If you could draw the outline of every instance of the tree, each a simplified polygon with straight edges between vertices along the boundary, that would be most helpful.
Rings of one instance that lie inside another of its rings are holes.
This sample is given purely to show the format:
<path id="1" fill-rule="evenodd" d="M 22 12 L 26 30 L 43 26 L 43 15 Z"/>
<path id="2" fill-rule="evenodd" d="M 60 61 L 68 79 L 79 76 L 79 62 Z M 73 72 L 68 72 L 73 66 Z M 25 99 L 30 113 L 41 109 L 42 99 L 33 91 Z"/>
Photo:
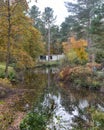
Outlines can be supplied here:
<path id="1" fill-rule="evenodd" d="M 75 23 L 77 23 L 75 19 L 71 16 L 67 17 L 66 17 L 64 22 L 62 22 L 60 31 L 61 37 L 61 42 L 63 42 L 67 41 L 69 37 L 70 37 L 72 32 L 76 26 L 75 27 Z"/>
<path id="2" fill-rule="evenodd" d="M 102 27 L 101 23 L 100 22 L 101 19 L 103 15 L 103 4 L 104 6 L 103 0 L 77 0 L 76 4 L 75 2 L 66 2 L 65 4 L 68 10 L 69 14 L 68 18 L 66 19 L 71 19 L 73 20 L 69 20 L 69 22 L 71 26 L 71 27 L 67 24 L 69 23 L 65 21 L 64 25 L 68 25 L 69 29 L 70 28 L 68 33 L 66 33 L 71 35 L 75 34 L 77 37 L 77 39 L 83 38 L 87 40 L 88 42 L 88 47 L 89 55 L 90 57 L 90 53 L 94 53 L 96 51 L 93 51 L 93 47 L 95 46 L 95 42 L 96 36 L 94 35 L 94 31 L 99 32 L 101 31 L 99 29 L 103 28 Z M 101 28 L 99 28 L 99 24 L 100 26 Z M 63 30 L 63 26 L 62 29 L 60 30 Z M 98 23 L 98 27 L 97 25 Z M 103 32 L 102 30 L 101 32 Z"/>
<path id="3" fill-rule="evenodd" d="M 88 44 L 86 40 L 82 39 L 77 40 L 73 37 L 71 37 L 69 42 L 67 43 L 64 42 L 63 44 L 63 48 L 64 52 L 69 60 L 69 61 L 73 63 L 73 62 L 77 62 L 82 63 L 85 61 L 87 61 L 88 57 L 88 55 L 86 51 L 86 48 Z"/>
<path id="4" fill-rule="evenodd" d="M 69 16 L 73 16 L 73 18 L 77 21 L 78 25 L 79 26 L 81 27 L 80 31 L 82 31 L 83 28 L 83 32 L 84 30 L 87 36 L 87 39 L 90 43 L 89 39 L 90 35 L 89 37 L 89 30 L 91 26 L 91 21 L 93 18 L 95 14 L 94 15 L 95 9 L 102 1 L 102 0 L 97 1 L 99 0 L 77 0 L 77 3 L 73 3 L 69 2 L 66 3 L 66 6 L 68 10 L 69 13 L 70 11 L 71 15 Z M 78 31 L 79 33 L 79 30 Z"/>
<path id="5" fill-rule="evenodd" d="M 35 4 L 30 10 L 29 14 L 32 19 L 33 19 L 34 23 L 34 27 L 36 27 L 41 33 L 43 37 L 44 42 L 47 43 L 49 42 L 48 36 L 49 34 L 49 30 L 48 26 L 50 25 L 50 47 L 49 47 L 50 49 L 50 53 L 57 53 L 61 52 L 60 37 L 60 33 L 59 28 L 58 26 L 54 24 L 56 17 L 55 18 L 53 12 L 54 14 L 54 12 L 52 8 L 48 7 L 47 6 L 43 13 L 41 15 L 41 11 L 40 13 L 39 9 Z M 49 44 L 47 45 L 49 46 Z"/>
<path id="6" fill-rule="evenodd" d="M 21 1 L 17 0 L 13 1 L 13 2 L 10 0 L 5 0 L 7 1 L 2 1 L 0 8 L 3 12 L 2 11 L 1 16 L 5 16 L 7 20 L 7 48 L 6 57 L 6 61 L 5 76 L 7 79 L 8 75 L 8 69 L 10 58 L 10 53 L 11 39 L 11 34 L 12 22 L 11 24 L 12 19 L 12 15 L 17 5 L 21 4 Z M 26 6 L 26 1 L 25 0 L 23 1 L 22 2 L 23 5 L 23 9 L 27 9 L 25 8 L 24 7 L 26 7 L 25 4 Z M 5 12 L 7 13 L 4 13 Z"/>
<path id="7" fill-rule="evenodd" d="M 33 21 L 33 26 L 38 29 L 41 33 L 43 37 L 44 42 L 46 38 L 46 31 L 44 21 L 43 23 L 41 12 L 40 12 L 38 7 L 35 5 L 33 5 L 29 11 L 29 15 L 30 17 Z"/>
<path id="8" fill-rule="evenodd" d="M 60 36 L 61 38 L 60 33 L 59 26 L 55 25 L 53 25 L 52 27 L 51 25 L 50 33 L 51 31 L 50 41 L 51 39 L 50 46 L 52 55 L 53 54 L 57 54 L 61 53 L 61 47 L 62 47 L 60 43 L 61 41 L 60 40 Z"/>
<path id="9" fill-rule="evenodd" d="M 17 3 L 16 5 L 11 5 L 10 8 L 10 28 L 9 37 L 8 36 L 7 33 L 9 29 L 5 27 L 9 26 L 8 25 L 7 19 L 7 15 L 2 15 L 0 18 L 0 27 L 1 31 L 0 35 L 3 37 L 0 37 L 0 44 L 4 53 L 5 51 L 7 56 L 6 70 L 6 78 L 8 74 L 8 66 L 11 61 L 15 62 L 17 64 L 22 67 L 30 67 L 35 64 L 34 63 L 33 60 L 34 62 L 37 56 L 38 56 L 41 51 L 43 47 L 41 41 L 41 36 L 38 30 L 33 27 L 32 24 L 32 20 L 28 17 L 25 15 L 24 8 L 21 4 Z M 2 10 L 5 13 L 3 14 L 8 14 L 8 11 L 6 6 L 6 4 Z M 5 48 L 8 47 L 8 50 Z M 11 10 L 14 9 L 13 11 Z M 9 40 L 7 39 L 9 38 Z M 9 41 L 9 43 L 7 42 Z M 8 45 L 10 46 L 7 46 Z"/>
<path id="10" fill-rule="evenodd" d="M 91 24 L 90 33 L 91 31 L 92 39 L 94 44 L 93 45 L 93 49 L 96 56 L 96 62 L 103 62 L 104 58 L 104 50 L 103 52 L 104 48 L 104 30 L 103 32 L 104 28 L 104 18 L 103 20 L 104 16 L 104 2 L 102 5 L 102 3 L 98 6 L 97 6 L 94 13 L 95 13 L 95 17 L 92 19 Z"/>
<path id="11" fill-rule="evenodd" d="M 51 26 L 55 21 L 56 19 L 56 15 L 54 18 L 54 12 L 52 8 L 48 7 L 46 7 L 42 15 L 42 19 L 46 26 L 50 23 Z"/>
<path id="12" fill-rule="evenodd" d="M 46 7 L 42 15 L 42 20 L 45 26 L 46 32 L 45 36 L 46 34 L 46 43 L 48 43 L 48 60 L 50 60 L 50 42 L 51 32 L 50 32 L 52 24 L 55 22 L 56 17 L 54 17 L 53 13 L 54 13 L 53 9 L 49 7 Z"/>
<path id="13" fill-rule="evenodd" d="M 29 13 L 30 17 L 33 19 L 33 25 L 38 29 L 39 29 L 40 23 L 39 21 L 41 21 L 40 17 L 41 15 L 41 11 L 39 11 L 39 8 L 35 5 L 33 5 L 30 10 Z"/>

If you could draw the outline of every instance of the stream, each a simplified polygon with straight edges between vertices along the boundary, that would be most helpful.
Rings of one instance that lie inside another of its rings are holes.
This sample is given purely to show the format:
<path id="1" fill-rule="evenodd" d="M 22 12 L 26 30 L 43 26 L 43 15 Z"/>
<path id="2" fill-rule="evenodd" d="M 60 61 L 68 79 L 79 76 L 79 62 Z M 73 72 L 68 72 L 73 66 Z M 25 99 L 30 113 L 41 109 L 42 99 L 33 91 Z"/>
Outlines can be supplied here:
<path id="1" fill-rule="evenodd" d="M 37 69 L 26 71 L 24 75 L 24 81 L 21 83 L 24 88 L 28 88 L 30 90 L 29 91 L 25 93 L 24 97 L 18 104 L 18 109 L 23 110 L 24 108 L 28 110 L 26 111 L 35 111 L 39 113 L 40 113 L 40 111 L 47 113 L 47 115 L 50 115 L 50 117 L 47 123 L 47 128 L 50 130 L 72 130 L 73 127 L 80 127 L 82 124 L 84 129 L 87 130 L 86 128 L 87 124 L 89 124 L 90 120 L 90 117 L 87 111 L 90 107 L 93 107 L 103 112 L 104 112 L 104 97 L 102 93 L 99 93 L 95 91 L 91 91 L 83 89 L 78 88 L 76 89 L 71 87 L 70 84 L 65 85 L 56 81 L 55 76 L 59 70 L 58 68 L 47 68 L 41 69 L 43 68 L 37 68 Z"/>

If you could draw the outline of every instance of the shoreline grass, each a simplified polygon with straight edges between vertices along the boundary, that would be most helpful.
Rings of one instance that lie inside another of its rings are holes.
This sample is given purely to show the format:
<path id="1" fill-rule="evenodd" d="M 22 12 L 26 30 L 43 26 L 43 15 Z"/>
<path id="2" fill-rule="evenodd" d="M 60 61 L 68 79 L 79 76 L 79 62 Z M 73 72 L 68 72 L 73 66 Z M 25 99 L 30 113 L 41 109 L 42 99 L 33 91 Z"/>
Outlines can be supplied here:
<path id="1" fill-rule="evenodd" d="M 15 71 L 13 67 L 9 66 L 8 69 L 8 77 L 10 80 L 14 79 L 15 75 Z M 0 78 L 5 78 L 5 63 L 3 62 L 4 63 L 0 62 Z"/>

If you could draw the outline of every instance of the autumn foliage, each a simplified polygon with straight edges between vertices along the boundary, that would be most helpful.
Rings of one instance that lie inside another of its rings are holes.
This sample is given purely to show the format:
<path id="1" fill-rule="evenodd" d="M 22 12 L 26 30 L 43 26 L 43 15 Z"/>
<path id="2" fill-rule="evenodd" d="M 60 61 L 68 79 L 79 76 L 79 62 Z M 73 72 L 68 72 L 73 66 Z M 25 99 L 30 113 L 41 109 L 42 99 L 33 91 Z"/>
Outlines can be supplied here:
<path id="1" fill-rule="evenodd" d="M 32 21 L 29 17 L 25 15 L 25 12 L 23 6 L 19 4 L 18 3 L 16 7 L 14 4 L 10 6 L 11 16 L 10 18 L 11 22 L 11 26 L 10 24 L 11 30 L 9 38 L 10 36 L 10 60 L 11 64 L 13 61 L 16 65 L 16 66 L 21 68 L 28 67 L 32 67 L 35 65 L 36 59 L 40 53 L 42 53 L 44 49 L 40 32 L 35 28 L 32 25 Z M 8 30 L 7 13 L 7 7 L 5 6 L 3 6 L 0 10 L 2 13 L 2 15 L 0 17 L 0 61 L 5 62 L 6 60 L 7 51 L 8 35 Z"/>
<path id="2" fill-rule="evenodd" d="M 101 85 L 102 85 L 102 81 L 103 77 L 99 76 L 96 72 L 93 71 L 92 66 L 91 66 L 88 64 L 87 64 L 84 66 L 79 65 L 75 67 L 66 67 L 60 71 L 59 76 L 59 80 L 66 84 L 66 83 L 70 83 L 72 85 L 70 86 L 79 87 L 84 87 L 94 89 L 100 89 Z M 96 68 L 97 67 L 101 66 L 99 64 L 95 64 Z"/>
<path id="3" fill-rule="evenodd" d="M 69 60 L 69 61 L 73 61 L 72 62 L 77 59 L 78 60 L 81 62 L 88 59 L 88 55 L 86 51 L 86 48 L 88 44 L 86 40 L 82 39 L 77 40 L 73 37 L 71 37 L 69 42 L 65 43 L 67 42 L 63 43 L 63 48 L 64 52 Z"/>

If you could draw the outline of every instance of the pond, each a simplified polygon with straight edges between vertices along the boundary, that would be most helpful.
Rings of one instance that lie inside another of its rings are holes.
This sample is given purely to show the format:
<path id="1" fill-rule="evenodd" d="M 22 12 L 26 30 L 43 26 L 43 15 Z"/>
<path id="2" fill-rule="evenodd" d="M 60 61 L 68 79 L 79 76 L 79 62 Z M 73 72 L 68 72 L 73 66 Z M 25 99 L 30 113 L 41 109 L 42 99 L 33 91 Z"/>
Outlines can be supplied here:
<path id="1" fill-rule="evenodd" d="M 18 103 L 18 109 L 23 110 L 21 109 L 26 108 L 28 113 L 29 112 L 43 113 L 48 117 L 47 124 L 47 130 L 75 130 L 82 130 L 80 129 L 88 130 L 88 129 L 92 124 L 91 119 L 92 121 L 92 116 L 90 112 L 88 111 L 93 112 L 91 111 L 94 107 L 95 112 L 97 110 L 102 112 L 103 114 L 104 110 L 104 97 L 103 93 L 99 93 L 95 91 L 90 91 L 83 89 L 78 88 L 76 89 L 71 87 L 70 84 L 63 84 L 56 81 L 55 76 L 59 70 L 58 68 L 47 68 L 41 69 L 43 68 L 39 68 L 37 69 L 26 71 L 23 80 L 22 87 L 27 88 L 29 89 L 24 96 L 26 99 L 24 103 L 24 99 L 21 99 L 22 101 Z"/>

